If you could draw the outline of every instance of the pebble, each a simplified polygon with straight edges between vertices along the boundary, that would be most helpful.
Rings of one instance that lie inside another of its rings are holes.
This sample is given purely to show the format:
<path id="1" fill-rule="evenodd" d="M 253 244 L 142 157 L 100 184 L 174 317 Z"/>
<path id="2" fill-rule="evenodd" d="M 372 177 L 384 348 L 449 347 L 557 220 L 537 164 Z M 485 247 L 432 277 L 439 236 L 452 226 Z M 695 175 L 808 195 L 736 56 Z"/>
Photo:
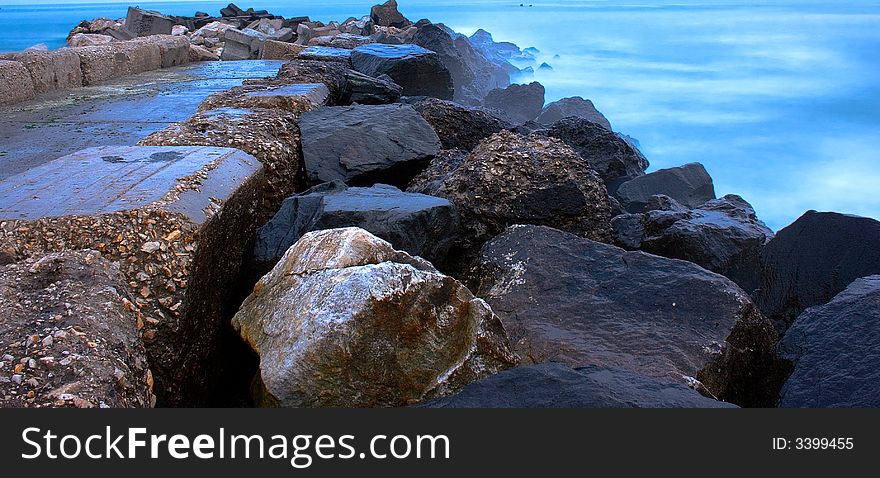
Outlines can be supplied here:
<path id="1" fill-rule="evenodd" d="M 11 377 L 11 378 L 13 382 L 17 384 L 21 384 L 23 380 L 23 376 L 19 374 L 16 374 Z"/>
<path id="2" fill-rule="evenodd" d="M 26 382 L 28 386 L 35 387 L 39 386 L 39 381 L 35 378 L 31 378 Z"/>
<path id="3" fill-rule="evenodd" d="M 52 346 L 54 342 L 53 338 L 51 335 L 46 337 L 41 341 L 43 347 L 47 348 Z"/>
<path id="4" fill-rule="evenodd" d="M 3 361 L 10 362 L 14 360 L 14 356 L 10 355 L 11 354 L 6 354 L 2 356 Z"/>
<path id="5" fill-rule="evenodd" d="M 142 245 L 141 250 L 143 252 L 150 254 L 157 251 L 161 248 L 161 246 L 159 242 L 147 242 Z"/>
<path id="6" fill-rule="evenodd" d="M 62 330 L 58 330 L 53 334 L 54 338 L 62 340 L 67 338 L 67 334 L 66 332 Z"/>
<path id="7" fill-rule="evenodd" d="M 36 360 L 32 359 L 29 359 L 27 363 L 29 369 L 35 369 L 37 366 L 37 364 Z"/>

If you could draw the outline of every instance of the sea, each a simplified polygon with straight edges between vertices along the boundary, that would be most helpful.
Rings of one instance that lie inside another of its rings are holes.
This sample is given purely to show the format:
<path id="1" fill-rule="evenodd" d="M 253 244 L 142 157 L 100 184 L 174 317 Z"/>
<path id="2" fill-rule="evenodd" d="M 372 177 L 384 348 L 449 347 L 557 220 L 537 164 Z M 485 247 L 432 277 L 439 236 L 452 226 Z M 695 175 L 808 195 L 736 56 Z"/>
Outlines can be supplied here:
<path id="1" fill-rule="evenodd" d="M 880 1 L 854 0 L 825 1 L 593 0 L 512 1 L 508 0 L 399 0 L 401 11 L 412 20 L 428 18 L 468 35 L 483 27 L 497 39 L 539 49 L 538 64 L 545 62 L 553 69 L 537 71 L 534 78 L 546 86 L 547 102 L 573 95 L 591 99 L 610 120 L 615 130 L 637 139 L 653 170 L 701 161 L 713 177 L 718 195 L 737 193 L 754 205 L 759 217 L 775 230 L 786 226 L 810 208 L 880 218 L 880 14 Z M 51 48 L 63 47 L 68 31 L 80 21 L 98 16 L 124 18 L 129 3 L 66 3 L 41 6 L 28 1 L 0 0 L 0 51 L 20 50 L 42 42 Z M 376 0 L 262 0 L 240 1 L 239 7 L 265 9 L 283 16 L 306 16 L 328 22 L 366 15 Z M 139 2 L 139 7 L 188 16 L 199 10 L 216 15 L 227 2 Z"/>

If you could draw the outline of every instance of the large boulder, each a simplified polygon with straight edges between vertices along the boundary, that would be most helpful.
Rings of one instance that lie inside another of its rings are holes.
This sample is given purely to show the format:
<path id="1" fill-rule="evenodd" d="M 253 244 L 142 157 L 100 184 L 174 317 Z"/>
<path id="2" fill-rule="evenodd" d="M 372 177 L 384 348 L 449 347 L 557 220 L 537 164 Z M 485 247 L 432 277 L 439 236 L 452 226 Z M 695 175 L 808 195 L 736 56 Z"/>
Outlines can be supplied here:
<path id="1" fill-rule="evenodd" d="M 439 273 L 428 262 L 395 249 L 388 243 L 356 227 L 307 233 L 287 252 L 281 262 L 259 282 L 232 321 L 235 328 L 260 357 L 257 403 L 266 406 L 302 407 L 306 406 L 343 407 L 399 406 L 458 391 L 470 382 L 513 366 L 516 361 L 499 320 L 482 300 L 475 298 L 459 281 Z"/>
<path id="2" fill-rule="evenodd" d="M 172 19 L 158 12 L 148 11 L 134 7 L 129 7 L 125 21 L 124 28 L 137 37 L 141 37 L 153 35 L 171 35 L 174 22 Z"/>
<path id="3" fill-rule="evenodd" d="M 532 224 L 547 225 L 599 240 L 607 240 L 610 236 L 610 209 L 604 184 L 592 169 L 574 151 L 559 140 L 535 135 L 524 137 L 505 131 L 485 139 L 454 169 L 435 160 L 414 184 L 424 186 L 409 189 L 418 192 L 448 198 L 458 209 L 461 221 L 460 254 L 465 261 L 469 255 L 475 254 L 481 245 L 513 224 Z"/>
<path id="4" fill-rule="evenodd" d="M 782 357 L 793 362 L 793 372 L 783 386 L 779 405 L 783 407 L 814 407 L 875 408 L 880 407 L 880 274 L 856 280 L 826 304 L 809 308 L 799 316 L 788 330 L 779 346 Z"/>
<path id="5" fill-rule="evenodd" d="M 151 407 L 154 400 L 151 391 L 152 379 L 138 329 L 144 324 L 118 268 L 95 251 L 68 251 L 36 256 L 24 261 L 0 267 L 0 397 L 0 407 Z"/>
<path id="6" fill-rule="evenodd" d="M 307 232 L 344 227 L 359 227 L 391 243 L 394 248 L 425 258 L 432 262 L 440 262 L 444 260 L 457 231 L 457 214 L 451 204 L 445 199 L 414 193 L 405 193 L 392 186 L 378 184 L 368 188 L 348 187 L 342 182 L 337 181 L 320 185 L 285 200 L 273 219 L 258 230 L 251 265 L 255 276 L 259 278 L 274 267 L 288 249 Z"/>
<path id="7" fill-rule="evenodd" d="M 467 38 L 471 45 L 490 61 L 506 71 L 511 75 L 519 73 L 519 69 L 509 62 L 516 58 L 522 58 L 523 53 L 517 45 L 509 42 L 496 42 L 490 33 L 482 29 L 478 29 L 474 34 Z"/>
<path id="8" fill-rule="evenodd" d="M 83 83 L 79 56 L 72 49 L 60 49 L 51 51 L 39 51 L 31 50 L 18 53 L 0 54 L 0 60 L 8 60 L 20 62 L 27 70 L 32 80 L 34 93 L 39 94 L 55 90 L 81 87 Z"/>
<path id="9" fill-rule="evenodd" d="M 429 96 L 444 99 L 454 99 L 454 85 L 450 73 L 441 61 L 438 54 L 414 44 L 397 45 L 377 44 L 369 44 L 353 49 L 351 56 L 351 62 L 354 69 L 372 77 L 386 75 L 403 88 L 403 94 L 409 96 Z"/>
<path id="10" fill-rule="evenodd" d="M 342 107 L 325 107 L 303 114 L 299 121 L 302 137 L 302 149 L 307 178 L 312 182 L 324 182 L 338 180 L 354 185 L 369 185 L 378 182 L 404 187 L 440 151 L 440 141 L 433 129 L 411 106 L 402 104 L 385 105 L 361 105 Z"/>
<path id="11" fill-rule="evenodd" d="M 67 46 L 72 48 L 88 46 L 93 46 L 104 45 L 116 41 L 113 37 L 101 34 L 76 33 L 67 40 Z"/>
<path id="12" fill-rule="evenodd" d="M 591 100 L 576 96 L 561 99 L 544 107 L 541 113 L 536 120 L 539 123 L 549 125 L 554 123 L 564 118 L 575 117 L 584 119 L 600 125 L 608 130 L 611 130 L 611 124 L 603 114 L 596 109 Z"/>
<path id="13" fill-rule="evenodd" d="M 762 251 L 762 285 L 756 301 L 764 313 L 783 331 L 803 311 L 809 307 L 824 304 L 841 292 L 855 279 L 880 273 L 880 221 L 872 219 L 831 212 L 808 211 L 792 224 L 780 230 Z"/>
<path id="14" fill-rule="evenodd" d="M 484 103 L 485 107 L 498 113 L 503 118 L 516 125 L 522 124 L 536 119 L 541 113 L 544 103 L 544 86 L 537 82 L 533 82 L 527 85 L 512 84 L 503 89 L 497 88 L 489 92 L 485 98 Z"/>
<path id="15" fill-rule="evenodd" d="M 396 0 L 389 0 L 383 4 L 376 5 L 371 8 L 370 17 L 373 24 L 386 27 L 405 28 L 413 24 L 401 14 L 398 9 L 398 5 Z"/>
<path id="16" fill-rule="evenodd" d="M 108 80 L 154 70 L 161 68 L 163 62 L 161 49 L 157 43 L 149 41 L 123 41 L 96 46 L 73 49 L 80 58 L 83 85 L 88 86 Z"/>
<path id="17" fill-rule="evenodd" d="M 136 38 L 133 42 L 138 42 L 156 45 L 159 49 L 160 57 L 160 68 L 168 68 L 188 64 L 190 61 L 190 43 L 188 39 L 184 37 L 168 35 L 152 35 Z"/>
<path id="18" fill-rule="evenodd" d="M 705 397 L 683 385 L 641 376 L 630 371 L 610 368 L 588 367 L 574 369 L 567 365 L 558 363 L 548 363 L 519 367 L 501 372 L 470 384 L 457 394 L 432 400 L 419 406 L 429 408 L 734 408 L 736 406 Z"/>
<path id="19" fill-rule="evenodd" d="M 266 188 L 264 170 L 255 158 L 238 150 L 212 147 L 146 146 L 107 146 L 83 150 L 47 163 L 0 182 L 0 250 L 10 250 L 17 259 L 41 254 L 83 249 L 98 249 L 109 261 L 117 262 L 144 323 L 142 334 L 160 405 L 202 405 L 210 402 L 219 378 L 220 332 L 225 327 L 236 296 L 237 281 L 246 246 L 258 226 L 258 215 Z"/>
<path id="20" fill-rule="evenodd" d="M 773 406 L 785 371 L 775 352 L 777 334 L 768 320 L 761 315 L 746 293 L 729 280 L 689 262 L 659 257 L 641 252 L 632 252 L 546 227 L 516 225 L 486 244 L 481 252 L 477 275 L 477 295 L 487 300 L 501 318 L 521 359 L 528 362 L 560 361 L 575 366 L 595 366 L 626 369 L 647 376 L 689 385 L 715 398 L 744 406 Z"/>
<path id="21" fill-rule="evenodd" d="M 583 118 L 573 117 L 567 117 L 553 123 L 547 131 L 548 135 L 562 140 L 571 147 L 596 170 L 605 183 L 609 193 L 613 194 L 622 183 L 643 175 L 645 170 L 649 165 L 647 160 L 638 149 L 608 129 L 595 122 Z"/>
<path id="22" fill-rule="evenodd" d="M 452 102 L 433 98 L 427 98 L 412 105 L 434 129 L 437 133 L 444 149 L 457 149 L 470 150 L 477 146 L 483 139 L 510 128 L 510 124 L 494 116 L 483 110 L 467 108 Z"/>
<path id="23" fill-rule="evenodd" d="M 758 219 L 751 205 L 737 195 L 727 195 L 720 199 L 712 200 L 693 210 L 687 210 L 683 208 L 655 209 L 642 214 L 630 214 L 615 217 L 612 221 L 616 244 L 628 249 L 639 249 L 657 255 L 694 262 L 704 268 L 728 277 L 750 294 L 760 287 L 761 278 L 760 255 L 764 246 L 773 236 L 772 231 Z"/>
<path id="24" fill-rule="evenodd" d="M 664 195 L 672 198 L 686 207 L 693 208 L 697 207 L 708 201 L 716 198 L 712 179 L 701 163 L 690 163 L 682 166 L 658 170 L 645 175 L 639 176 L 623 183 L 617 188 L 615 195 L 624 209 L 631 213 L 644 212 L 645 208 L 652 196 L 659 195 Z"/>
<path id="25" fill-rule="evenodd" d="M 326 85 L 330 92 L 328 104 L 334 106 L 346 106 L 354 103 L 363 104 L 385 104 L 392 103 L 398 100 L 402 93 L 402 88 L 388 78 L 375 78 L 350 69 L 341 64 L 337 63 L 297 59 L 285 63 L 280 69 L 274 81 L 281 84 L 300 83 L 322 83 Z"/>
<path id="26" fill-rule="evenodd" d="M 251 83 L 213 94 L 199 104 L 199 111 L 207 111 L 222 108 L 251 109 L 261 108 L 266 109 L 281 109 L 296 113 L 309 111 L 326 104 L 330 96 L 330 91 L 324 83 L 299 83 L 278 85 L 270 82 L 255 81 Z"/>
<path id="27" fill-rule="evenodd" d="M 20 62 L 8 60 L 0 60 L 0 105 L 5 104 L 10 104 L 31 99 L 36 95 L 34 82 L 26 66 Z"/>

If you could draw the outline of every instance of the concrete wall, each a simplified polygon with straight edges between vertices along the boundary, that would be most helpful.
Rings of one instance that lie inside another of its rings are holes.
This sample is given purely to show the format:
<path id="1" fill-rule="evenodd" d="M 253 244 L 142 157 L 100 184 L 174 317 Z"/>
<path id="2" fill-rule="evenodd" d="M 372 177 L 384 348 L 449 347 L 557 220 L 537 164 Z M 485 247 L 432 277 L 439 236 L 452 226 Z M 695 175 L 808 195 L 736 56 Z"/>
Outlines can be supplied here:
<path id="1" fill-rule="evenodd" d="M 4 60 L 0 60 L 0 104 L 8 104 L 35 98 L 35 90 L 32 78 L 24 65 L 20 62 Z"/>

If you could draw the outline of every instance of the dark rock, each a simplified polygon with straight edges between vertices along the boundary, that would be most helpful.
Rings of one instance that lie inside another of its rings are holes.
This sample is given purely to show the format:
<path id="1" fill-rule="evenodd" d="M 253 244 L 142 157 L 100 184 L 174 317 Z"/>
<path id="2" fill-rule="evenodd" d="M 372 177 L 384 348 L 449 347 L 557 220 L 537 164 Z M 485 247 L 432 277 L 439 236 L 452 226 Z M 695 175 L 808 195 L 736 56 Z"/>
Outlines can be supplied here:
<path id="1" fill-rule="evenodd" d="M 170 18 L 158 12 L 148 11 L 134 7 L 129 7 L 128 10 L 125 25 L 125 29 L 129 31 L 135 36 L 140 37 L 154 35 L 170 35 L 175 22 Z"/>
<path id="2" fill-rule="evenodd" d="M 405 193 L 392 186 L 378 184 L 368 188 L 349 188 L 339 181 L 319 185 L 305 192 L 286 199 L 272 220 L 258 230 L 254 250 L 252 264 L 257 279 L 273 268 L 289 248 L 304 234 L 311 231 L 344 227 L 359 227 L 391 243 L 395 248 L 427 259 L 432 262 L 443 262 L 457 231 L 457 215 L 451 204 L 445 199 L 413 193 Z"/>
<path id="3" fill-rule="evenodd" d="M 520 85 L 514 84 L 502 89 L 494 89 L 487 94 L 484 104 L 487 109 L 497 111 L 499 116 L 514 124 L 522 124 L 536 119 L 541 113 L 544 103 L 544 88 L 539 82 L 533 82 L 527 85 Z"/>
<path id="4" fill-rule="evenodd" d="M 518 73 L 519 69 L 510 63 L 510 59 L 521 57 L 522 53 L 518 46 L 509 42 L 495 42 L 491 34 L 480 28 L 472 35 L 467 40 L 489 60 L 504 69 L 510 74 Z"/>
<path id="5" fill-rule="evenodd" d="M 353 103 L 366 104 L 381 104 L 392 103 L 398 100 L 402 92 L 402 88 L 386 77 L 381 79 L 372 77 L 350 69 L 341 64 L 310 60 L 292 60 L 282 66 L 275 81 L 285 84 L 290 83 L 324 83 L 330 91 L 329 104 L 334 106 L 349 105 Z"/>
<path id="6" fill-rule="evenodd" d="M 299 58 L 305 60 L 328 61 L 339 62 L 346 66 L 350 66 L 351 49 L 338 48 L 323 46 L 309 46 L 299 54 Z"/>
<path id="7" fill-rule="evenodd" d="M 349 70 L 345 74 L 346 85 L 343 103 L 376 105 L 377 104 L 387 104 L 396 102 L 401 96 L 403 89 L 386 76 L 379 78 L 374 78 L 353 70 Z"/>
<path id="8" fill-rule="evenodd" d="M 643 375 L 690 385 L 715 398 L 744 406 L 772 406 L 776 402 L 784 371 L 775 352 L 777 336 L 770 322 L 760 314 L 745 292 L 727 279 L 688 262 L 625 250 L 546 227 L 514 226 L 482 247 L 479 266 L 477 295 L 487 300 L 501 318 L 521 359 L 531 362 L 559 361 L 575 366 L 591 365 L 626 369 Z"/>
<path id="9" fill-rule="evenodd" d="M 432 400 L 419 406 L 427 408 L 737 408 L 733 405 L 710 399 L 683 385 L 645 377 L 629 371 L 610 368 L 589 367 L 574 369 L 567 365 L 556 363 L 548 363 L 520 367 L 504 371 L 470 384 L 457 394 Z"/>
<path id="10" fill-rule="evenodd" d="M 469 153 L 468 151 L 457 149 L 450 150 L 441 150 L 425 170 L 414 178 L 407 187 L 407 191 L 438 191 L 446 180 L 463 164 Z"/>
<path id="11" fill-rule="evenodd" d="M 300 119 L 303 155 L 307 177 L 312 182 L 323 182 L 341 180 L 352 185 L 369 185 L 378 182 L 404 187 L 417 174 L 421 171 L 440 150 L 440 140 L 429 124 L 410 105 L 393 104 L 389 105 L 366 105 L 322 108 L 303 114 Z"/>
<path id="12" fill-rule="evenodd" d="M 384 74 L 392 78 L 394 82 L 403 87 L 403 95 L 414 96 L 429 96 L 445 99 L 452 99 L 454 95 L 454 89 L 452 77 L 436 53 L 416 45 L 397 45 L 371 44 L 356 48 L 352 51 L 351 60 L 354 69 L 370 76 L 377 77 Z"/>
<path id="13" fill-rule="evenodd" d="M 668 197 L 652 200 L 667 203 L 659 206 L 667 209 L 654 208 L 643 214 L 632 214 L 615 217 L 612 221 L 616 242 L 623 247 L 630 249 L 639 249 L 656 255 L 690 261 L 704 268 L 728 277 L 750 294 L 760 287 L 760 256 L 762 248 L 773 236 L 773 232 L 758 220 L 752 206 L 737 195 L 728 195 L 723 198 L 710 201 L 696 209 L 684 211 L 681 206 Z"/>
<path id="14" fill-rule="evenodd" d="M 432 126 L 439 136 L 444 149 L 456 149 L 471 150 L 485 138 L 511 127 L 509 123 L 495 117 L 483 110 L 466 108 L 452 102 L 432 98 L 428 98 L 413 105 L 426 121 Z"/>
<path id="15" fill-rule="evenodd" d="M 572 117 L 576 117 L 585 119 L 601 125 L 611 131 L 611 125 L 605 116 L 596 109 L 592 101 L 583 99 L 582 97 L 576 96 L 561 99 L 546 106 L 536 120 L 538 123 L 550 125 L 564 118 Z"/>
<path id="16" fill-rule="evenodd" d="M 237 17 L 246 15 L 245 11 L 235 5 L 235 4 L 231 3 L 226 7 L 220 10 L 221 16 L 226 17 Z"/>
<path id="17" fill-rule="evenodd" d="M 880 222 L 873 219 L 830 212 L 808 211 L 792 224 L 782 229 L 766 246 L 761 254 L 762 272 L 762 285 L 756 301 L 764 313 L 783 331 L 803 311 L 809 307 L 824 304 L 841 292 L 856 278 L 880 274 Z"/>
<path id="18" fill-rule="evenodd" d="M 692 208 L 697 207 L 710 200 L 715 199 L 714 185 L 711 178 L 701 163 L 690 163 L 682 166 L 658 170 L 622 183 L 616 190 L 615 195 L 625 209 L 632 213 L 639 213 L 644 211 L 649 199 L 655 195 L 661 194 L 671 197 L 683 205 Z"/>
<path id="19" fill-rule="evenodd" d="M 447 173 L 450 168 L 432 163 L 430 168 L 414 181 L 415 189 L 409 190 L 447 198 L 459 211 L 462 232 L 458 246 L 460 259 L 465 262 L 476 253 L 481 245 L 513 224 L 535 224 L 548 225 L 591 238 L 606 240 L 610 237 L 609 226 L 610 214 L 605 187 L 600 178 L 574 151 L 559 140 L 534 135 L 525 137 L 504 131 L 482 141 L 453 172 Z M 428 186 L 421 190 L 418 186 Z"/>
<path id="20" fill-rule="evenodd" d="M 615 193 L 617 189 L 622 183 L 643 175 L 645 170 L 650 165 L 640 151 L 609 130 L 597 123 L 584 118 L 574 117 L 567 117 L 552 124 L 547 132 L 548 135 L 560 139 L 569 145 L 597 171 L 602 178 L 611 194 Z"/>
<path id="21" fill-rule="evenodd" d="M 779 406 L 784 407 L 814 407 L 875 408 L 880 407 L 880 276 L 874 275 L 856 280 L 826 304 L 809 308 L 795 320 L 786 333 L 779 346 L 782 357 L 793 362 L 793 372 L 783 386 Z"/>
<path id="22" fill-rule="evenodd" d="M 401 14 L 398 9 L 398 5 L 396 0 L 389 0 L 383 4 L 371 7 L 370 17 L 373 23 L 380 26 L 388 27 L 405 28 L 413 24 Z"/>

